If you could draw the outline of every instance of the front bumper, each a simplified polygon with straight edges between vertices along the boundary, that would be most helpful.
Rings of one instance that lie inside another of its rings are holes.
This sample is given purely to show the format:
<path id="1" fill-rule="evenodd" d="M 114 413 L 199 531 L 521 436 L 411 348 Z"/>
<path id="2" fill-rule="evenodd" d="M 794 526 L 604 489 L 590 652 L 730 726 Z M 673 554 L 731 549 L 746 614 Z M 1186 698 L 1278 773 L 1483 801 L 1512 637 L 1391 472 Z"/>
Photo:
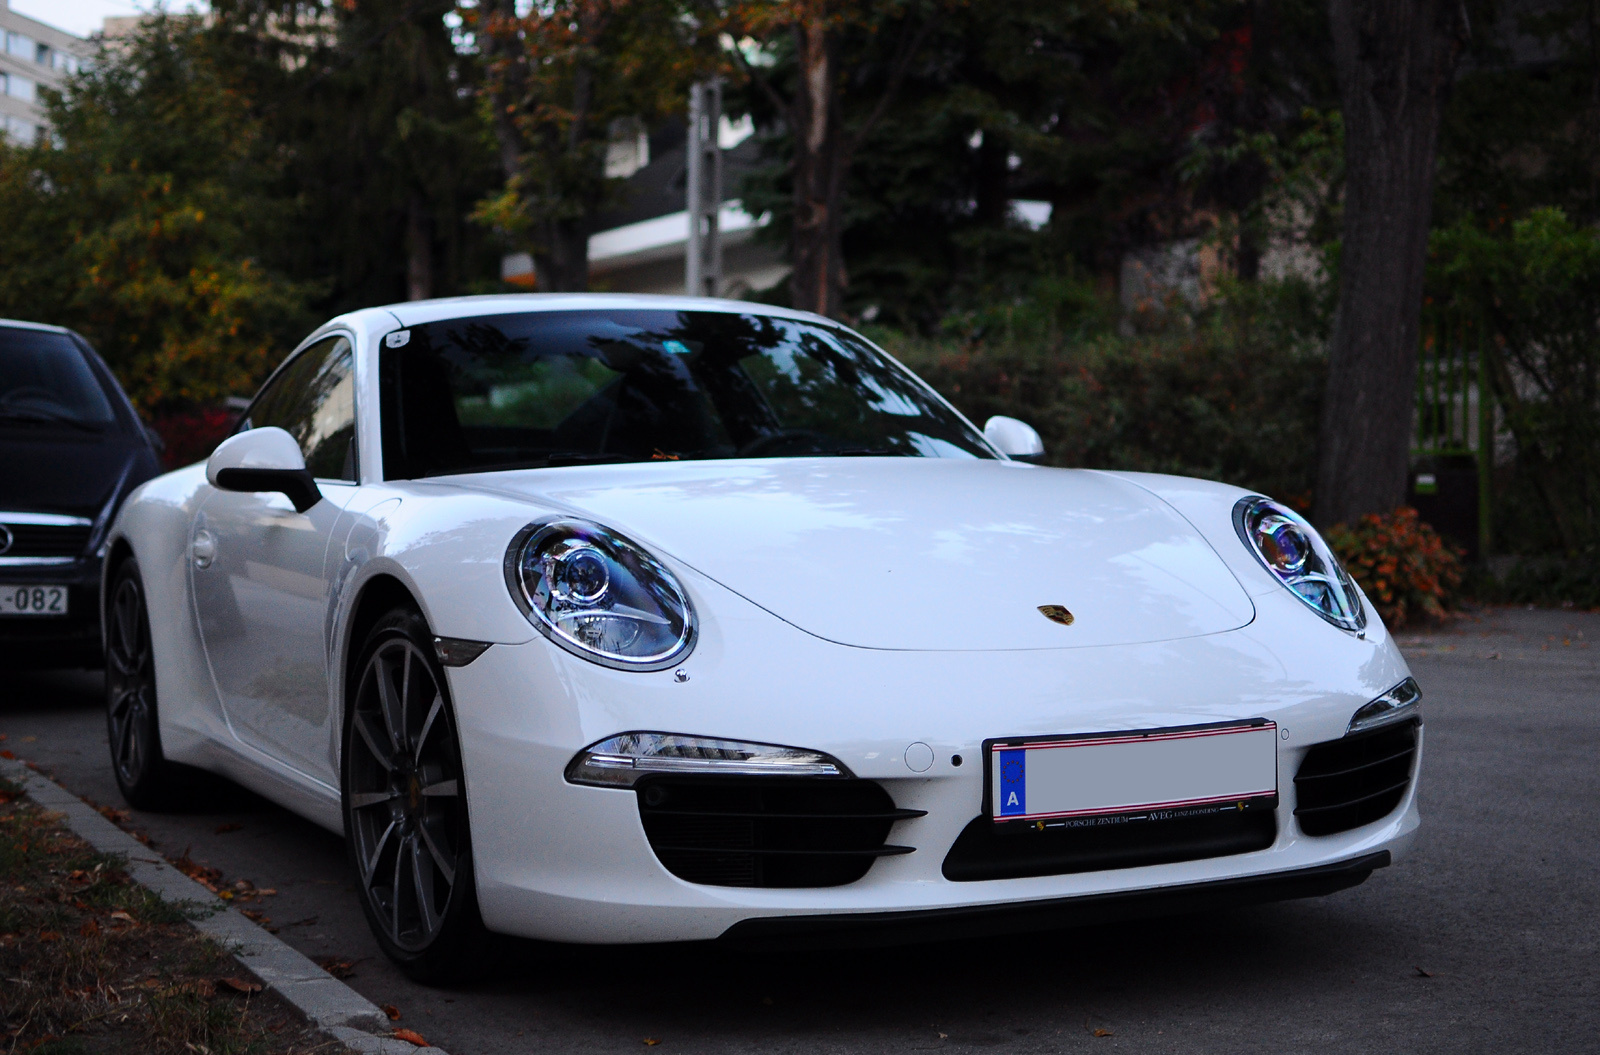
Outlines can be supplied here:
<path id="1" fill-rule="evenodd" d="M 68 614 L 64 616 L 0 616 L 0 664 L 9 669 L 61 667 L 98 667 L 102 661 L 99 603 L 101 559 L 92 555 L 66 564 L 32 565 L 0 565 L 0 585 L 39 584 L 68 586 Z"/>
<path id="2" fill-rule="evenodd" d="M 672 671 L 644 674 L 606 670 L 536 640 L 520 645 L 495 645 L 469 666 L 449 670 L 465 762 L 480 907 L 490 929 L 540 939 L 603 943 L 713 939 L 792 925 L 781 920 L 845 917 L 870 929 L 909 912 L 934 921 L 1011 910 L 1046 919 L 1063 900 L 1144 898 L 1148 895 L 1332 870 L 1363 877 L 1374 865 L 1347 868 L 1348 862 L 1399 859 L 1418 828 L 1414 778 L 1399 807 L 1379 821 L 1336 835 L 1309 838 L 1296 826 L 1293 775 L 1311 746 L 1341 737 L 1353 711 L 1408 675 L 1403 660 L 1379 625 L 1363 639 L 1331 629 L 1281 590 L 1282 597 L 1257 598 L 1261 617 L 1245 630 L 1189 640 L 1110 648 L 954 653 L 880 651 L 831 645 L 753 609 L 746 619 L 729 619 L 725 595 L 679 682 Z M 1271 718 L 1280 727 L 1277 835 L 1268 848 L 1229 856 L 1066 875 L 954 882 L 940 874 L 946 852 L 983 807 L 981 745 L 985 738 L 1176 726 L 1254 717 Z M 570 785 L 562 774 L 577 750 L 626 730 L 655 730 L 790 745 L 827 752 L 887 791 L 897 807 L 926 813 L 895 824 L 888 841 L 915 852 L 876 860 L 862 880 L 836 887 L 785 889 L 715 886 L 686 882 L 667 871 L 648 844 L 634 791 Z M 906 758 L 913 744 L 932 748 L 933 766 L 914 773 Z"/>

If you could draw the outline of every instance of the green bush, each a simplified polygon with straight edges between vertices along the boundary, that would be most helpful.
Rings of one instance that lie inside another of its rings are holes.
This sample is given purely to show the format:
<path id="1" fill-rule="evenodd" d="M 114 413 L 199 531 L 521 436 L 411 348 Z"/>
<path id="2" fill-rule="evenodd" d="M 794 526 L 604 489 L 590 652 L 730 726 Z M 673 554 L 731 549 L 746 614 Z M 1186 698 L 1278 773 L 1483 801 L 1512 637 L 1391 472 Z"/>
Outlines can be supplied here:
<path id="1" fill-rule="evenodd" d="M 1047 464 L 1174 473 L 1216 479 L 1255 489 L 1301 507 L 1308 505 L 1314 473 L 1318 413 L 1325 372 L 1322 314 L 1316 291 L 1302 282 L 1229 284 L 1204 308 L 1191 313 L 1176 303 L 1121 324 L 1114 309 L 1084 285 L 1057 281 L 1028 302 L 950 319 L 941 338 L 920 338 L 885 329 L 870 332 L 875 339 L 933 385 L 979 425 L 994 413 L 1020 417 L 1041 432 Z"/>
<path id="2" fill-rule="evenodd" d="M 1600 231 L 1574 223 L 1558 209 L 1535 209 L 1519 221 L 1482 224 L 1469 218 L 1432 235 L 1429 281 L 1433 310 L 1449 313 L 1480 333 L 1493 371 L 1493 385 L 1503 424 L 1515 439 L 1515 463 L 1497 479 L 1495 517 L 1498 547 L 1520 554 L 1561 554 L 1569 559 L 1600 549 Z"/>

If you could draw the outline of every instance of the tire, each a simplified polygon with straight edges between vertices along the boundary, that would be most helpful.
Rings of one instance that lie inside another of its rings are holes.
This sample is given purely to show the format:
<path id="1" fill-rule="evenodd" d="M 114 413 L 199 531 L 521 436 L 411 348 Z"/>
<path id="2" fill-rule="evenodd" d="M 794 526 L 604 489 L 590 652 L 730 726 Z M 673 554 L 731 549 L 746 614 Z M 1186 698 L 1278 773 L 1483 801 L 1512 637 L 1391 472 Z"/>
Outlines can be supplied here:
<path id="1" fill-rule="evenodd" d="M 158 712 L 158 700 L 148 606 L 137 562 L 131 556 L 117 567 L 108 595 L 105 670 L 107 726 L 113 772 L 124 800 L 132 807 L 146 811 L 172 808 L 180 797 L 183 773 L 165 758 L 161 743 Z"/>
<path id="2" fill-rule="evenodd" d="M 443 671 L 434 652 L 432 635 L 420 613 L 396 608 L 380 618 L 366 639 L 348 683 L 341 770 L 343 812 L 350 860 L 368 923 L 382 950 L 414 981 L 436 984 L 464 981 L 479 974 L 489 963 L 492 939 L 483 926 L 476 897 L 465 783 L 454 716 Z"/>

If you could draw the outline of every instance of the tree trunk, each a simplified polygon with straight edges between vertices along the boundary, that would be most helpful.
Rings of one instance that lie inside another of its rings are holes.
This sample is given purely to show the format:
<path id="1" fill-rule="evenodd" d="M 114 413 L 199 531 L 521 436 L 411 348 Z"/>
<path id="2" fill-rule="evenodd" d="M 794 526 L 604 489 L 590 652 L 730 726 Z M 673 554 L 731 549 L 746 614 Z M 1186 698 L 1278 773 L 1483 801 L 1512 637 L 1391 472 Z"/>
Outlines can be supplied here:
<path id="1" fill-rule="evenodd" d="M 1467 27 L 1461 0 L 1330 0 L 1330 14 L 1346 136 L 1346 176 L 1339 291 L 1321 426 L 1314 518 L 1323 525 L 1352 521 L 1364 513 L 1389 511 L 1404 501 L 1412 430 L 1417 349 L 1438 129 Z"/>
<path id="2" fill-rule="evenodd" d="M 792 105 L 795 155 L 793 162 L 793 204 L 794 208 L 791 289 L 793 307 L 835 317 L 842 308 L 845 277 L 842 255 L 841 198 L 843 173 L 838 101 L 835 83 L 834 42 L 821 17 L 802 18 L 794 28 L 801 80 Z"/>
<path id="3" fill-rule="evenodd" d="M 587 257 L 588 225 L 586 216 L 582 218 L 549 222 L 541 226 L 538 250 L 533 255 L 537 288 L 543 292 L 582 292 L 588 289 L 588 261 Z"/>
<path id="4" fill-rule="evenodd" d="M 421 193 L 414 190 L 408 200 L 406 246 L 408 262 L 407 275 L 407 288 L 408 300 L 415 301 L 433 297 L 432 239 L 427 216 L 426 203 Z"/>

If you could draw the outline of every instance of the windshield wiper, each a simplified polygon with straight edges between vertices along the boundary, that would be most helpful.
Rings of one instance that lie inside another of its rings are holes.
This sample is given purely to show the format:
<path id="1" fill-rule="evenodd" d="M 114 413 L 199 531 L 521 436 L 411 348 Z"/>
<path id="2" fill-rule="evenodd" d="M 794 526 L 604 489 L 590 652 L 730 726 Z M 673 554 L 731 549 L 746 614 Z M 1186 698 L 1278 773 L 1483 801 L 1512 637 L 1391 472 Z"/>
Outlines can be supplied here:
<path id="1" fill-rule="evenodd" d="M 847 457 L 874 456 L 899 456 L 901 452 L 885 448 L 851 447 L 847 447 L 818 452 L 827 455 Z"/>
<path id="2" fill-rule="evenodd" d="M 103 431 L 101 427 L 70 416 L 51 414 L 47 412 L 30 412 L 0 411 L 0 423 L 14 423 L 64 425 L 84 431 L 95 433 Z"/>

